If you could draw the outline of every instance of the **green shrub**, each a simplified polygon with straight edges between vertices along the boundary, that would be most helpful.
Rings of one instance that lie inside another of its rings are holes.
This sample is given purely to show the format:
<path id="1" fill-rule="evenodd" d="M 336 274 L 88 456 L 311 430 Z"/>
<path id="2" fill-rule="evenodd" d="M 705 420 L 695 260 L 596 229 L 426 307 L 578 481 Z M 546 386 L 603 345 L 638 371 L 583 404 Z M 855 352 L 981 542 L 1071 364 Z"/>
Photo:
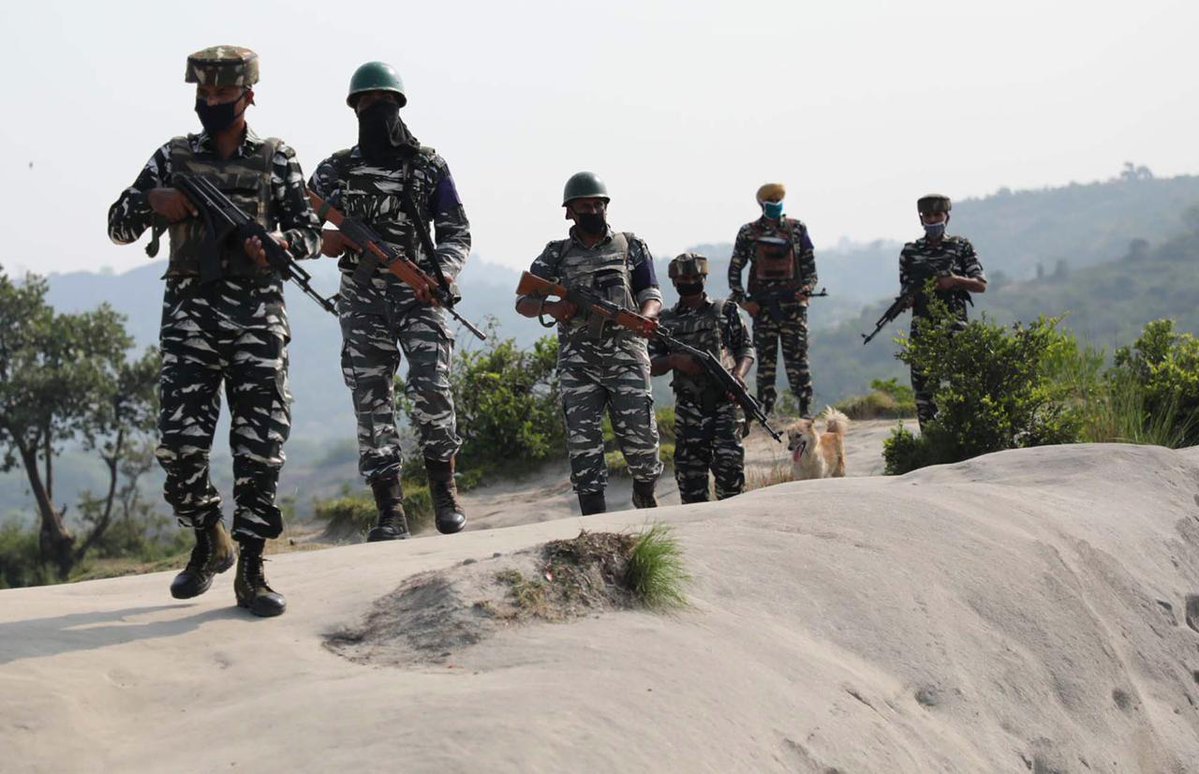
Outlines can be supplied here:
<path id="1" fill-rule="evenodd" d="M 40 562 L 38 534 L 35 529 L 25 529 L 14 523 L 8 523 L 0 527 L 0 589 L 41 585 L 54 582 L 54 575 Z"/>
<path id="2" fill-rule="evenodd" d="M 638 535 L 628 559 L 625 574 L 625 585 L 643 605 L 651 609 L 660 610 L 686 606 L 684 587 L 692 580 L 684 567 L 681 549 L 669 526 L 657 522 Z"/>
<path id="3" fill-rule="evenodd" d="M 919 322 L 919 338 L 901 337 L 900 359 L 924 372 L 934 390 L 939 415 L 925 426 L 919 438 L 899 429 L 883 445 L 887 473 L 901 473 L 926 465 L 954 462 L 1005 449 L 1077 441 L 1080 423 L 1077 413 L 1068 406 L 1069 388 L 1053 380 L 1054 364 L 1062 360 L 1062 352 L 1077 348 L 1074 340 L 1057 330 L 1057 319 L 1042 318 L 1027 326 L 1017 323 L 1010 330 L 978 320 L 964 326 L 953 317 L 943 302 L 932 300 L 929 317 Z"/>
<path id="4" fill-rule="evenodd" d="M 1199 339 L 1188 333 L 1176 333 L 1173 320 L 1158 320 L 1146 324 L 1141 336 L 1132 347 L 1123 347 L 1117 350 L 1110 378 L 1119 384 L 1123 380 L 1139 388 L 1139 430 L 1159 437 L 1173 446 L 1189 446 L 1199 443 Z"/>
<path id="5" fill-rule="evenodd" d="M 522 350 L 510 339 L 501 341 L 495 338 L 495 324 L 491 322 L 488 341 L 479 349 L 458 351 L 450 377 L 459 434 L 464 442 L 458 458 L 464 468 L 506 470 L 565 454 L 565 431 L 559 396 L 559 384 L 556 370 L 558 349 L 557 338 L 550 336 L 540 338 L 531 350 Z M 406 396 L 399 400 L 413 427 L 417 426 L 412 400 Z M 398 379 L 401 390 L 405 383 Z"/>
<path id="6" fill-rule="evenodd" d="M 863 396 L 853 396 L 833 406 L 851 419 L 908 418 L 915 416 L 915 405 L 914 394 L 911 388 L 905 385 L 899 385 L 896 378 L 885 380 L 874 380 L 871 384 L 872 392 Z"/>

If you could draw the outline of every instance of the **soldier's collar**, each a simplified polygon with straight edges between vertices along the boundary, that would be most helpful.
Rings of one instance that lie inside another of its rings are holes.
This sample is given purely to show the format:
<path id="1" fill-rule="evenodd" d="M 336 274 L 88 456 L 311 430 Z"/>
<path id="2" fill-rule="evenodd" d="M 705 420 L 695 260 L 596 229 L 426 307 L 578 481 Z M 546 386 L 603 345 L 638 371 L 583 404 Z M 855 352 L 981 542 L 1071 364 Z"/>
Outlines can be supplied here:
<path id="1" fill-rule="evenodd" d="M 242 141 L 235 152 L 235 157 L 245 157 L 255 153 L 263 142 L 247 123 Z M 205 129 L 198 134 L 193 136 L 193 151 L 198 152 L 216 153 L 216 148 L 211 137 Z"/>
<path id="2" fill-rule="evenodd" d="M 687 311 L 694 311 L 699 312 L 707 309 L 713 302 L 705 290 L 703 293 L 703 300 L 699 305 L 692 307 L 685 305 L 681 297 L 674 307 L 674 311 L 678 312 Z"/>

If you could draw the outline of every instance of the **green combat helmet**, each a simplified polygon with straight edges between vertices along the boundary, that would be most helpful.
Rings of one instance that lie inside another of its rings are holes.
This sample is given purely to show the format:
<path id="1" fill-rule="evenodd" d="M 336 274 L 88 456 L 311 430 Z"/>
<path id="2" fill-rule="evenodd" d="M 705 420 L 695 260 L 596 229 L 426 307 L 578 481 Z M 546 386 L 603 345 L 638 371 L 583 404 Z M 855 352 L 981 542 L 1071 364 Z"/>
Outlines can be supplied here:
<path id="1" fill-rule="evenodd" d="M 939 194 L 930 194 L 919 198 L 917 204 L 918 214 L 924 215 L 926 214 L 949 213 L 952 207 L 949 197 Z"/>
<path id="2" fill-rule="evenodd" d="M 403 83 L 397 71 L 389 64 L 378 61 L 372 61 L 364 64 L 356 69 L 351 78 L 346 103 L 353 109 L 357 95 L 370 91 L 388 91 L 397 95 L 397 103 L 401 108 L 405 106 L 407 101 Z"/>
<path id="3" fill-rule="evenodd" d="M 673 280 L 681 276 L 701 276 L 706 277 L 709 273 L 709 263 L 707 258 L 696 253 L 683 253 L 672 259 L 668 267 L 668 277 Z"/>
<path id="4" fill-rule="evenodd" d="M 192 54 L 188 58 L 184 82 L 221 87 L 230 86 L 249 88 L 259 81 L 259 70 L 258 55 L 250 49 L 237 46 L 222 45 L 207 48 Z"/>
<path id="5" fill-rule="evenodd" d="M 586 171 L 573 174 L 565 184 L 562 207 L 568 206 L 570 201 L 581 198 L 602 198 L 606 204 L 610 200 L 606 186 L 596 174 Z"/>

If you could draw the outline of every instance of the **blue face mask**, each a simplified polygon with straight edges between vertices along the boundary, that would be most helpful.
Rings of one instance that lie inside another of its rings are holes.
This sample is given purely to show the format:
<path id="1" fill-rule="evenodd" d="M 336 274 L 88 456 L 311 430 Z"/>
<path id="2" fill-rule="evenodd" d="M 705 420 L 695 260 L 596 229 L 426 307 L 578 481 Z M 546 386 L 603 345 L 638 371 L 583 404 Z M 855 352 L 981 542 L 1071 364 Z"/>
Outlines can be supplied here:
<path id="1" fill-rule="evenodd" d="M 938 239 L 942 238 L 945 232 L 945 222 L 934 224 L 923 224 L 925 232 L 927 238 L 932 239 Z"/>
<path id="2" fill-rule="evenodd" d="M 762 205 L 764 215 L 768 218 L 776 220 L 782 217 L 784 209 L 783 202 L 763 202 Z"/>

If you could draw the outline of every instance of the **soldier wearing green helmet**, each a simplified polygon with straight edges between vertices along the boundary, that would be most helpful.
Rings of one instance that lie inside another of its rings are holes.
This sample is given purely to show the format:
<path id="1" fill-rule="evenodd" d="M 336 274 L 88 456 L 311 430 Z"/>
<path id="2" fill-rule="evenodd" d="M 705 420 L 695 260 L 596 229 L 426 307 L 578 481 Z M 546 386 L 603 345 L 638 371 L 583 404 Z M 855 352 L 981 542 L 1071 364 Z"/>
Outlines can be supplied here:
<path id="1" fill-rule="evenodd" d="M 737 406 L 691 354 L 673 352 L 658 339 L 650 342 L 651 371 L 654 376 L 673 373 L 672 386 L 675 396 L 676 436 L 674 471 L 683 504 L 709 500 L 709 470 L 714 478 L 717 500 L 741 494 L 745 485 L 743 437 L 744 423 Z M 709 298 L 704 290 L 709 269 L 707 258 L 694 253 L 683 253 L 670 262 L 668 274 L 680 296 L 679 304 L 661 313 L 660 324 L 685 344 L 712 353 L 741 384 L 754 361 L 754 349 L 747 325 L 741 317 L 737 305 L 724 299 Z"/>
<path id="2" fill-rule="evenodd" d="M 169 232 L 170 245 L 160 338 L 162 357 L 158 460 L 167 474 L 163 493 L 181 525 L 193 530 L 197 541 L 188 563 L 170 586 L 173 597 L 184 599 L 203 594 L 234 561 L 235 547 L 222 522 L 221 497 L 209 479 L 209 454 L 220 408 L 222 382 L 230 403 L 235 504 L 232 536 L 240 545 L 234 589 L 237 603 L 262 617 L 284 613 L 286 600 L 268 586 L 262 569 L 265 540 L 278 537 L 284 524 L 274 498 L 290 425 L 290 396 L 287 381 L 287 345 L 290 339 L 280 275 L 266 266 L 263 246 L 256 238 L 220 246 L 218 277 L 201 282 L 200 257 L 207 233 L 196 206 L 171 184 L 176 175 L 204 176 L 262 225 L 297 258 L 313 257 L 319 248 L 319 224 L 304 192 L 302 172 L 292 149 L 279 138 L 260 138 L 246 124 L 245 112 L 254 102 L 254 86 L 259 80 L 259 60 L 252 50 L 234 46 L 216 46 L 194 53 L 187 60 L 184 82 L 196 84 L 196 112 L 204 131 L 172 139 L 154 153 L 131 187 L 125 190 L 109 210 L 109 237 L 118 244 L 132 243 L 154 225 L 153 255 L 161 229 Z"/>
<path id="3" fill-rule="evenodd" d="M 967 319 L 967 306 L 971 302 L 970 293 L 984 293 L 987 282 L 981 263 L 971 243 L 966 238 L 945 234 L 952 207 L 951 199 L 941 194 L 928 194 L 917 199 L 917 212 L 925 235 L 916 241 L 905 244 L 900 257 L 899 277 L 902 294 L 913 296 L 913 312 L 910 331 L 911 339 L 918 339 L 920 334 L 919 321 L 927 317 L 929 300 L 923 291 L 924 284 L 931 278 L 936 278 L 935 294 L 964 325 Z M 918 421 L 922 427 L 937 414 L 934 400 L 935 385 L 929 385 L 922 374 L 914 366 L 911 370 L 911 380 L 916 402 Z"/>
<path id="4" fill-rule="evenodd" d="M 607 482 L 602 421 L 606 409 L 633 481 L 633 503 L 637 508 L 656 507 L 655 486 L 661 471 L 658 431 L 652 403 L 649 359 L 645 340 L 622 328 L 610 328 L 566 300 L 550 301 L 539 296 L 518 296 L 516 310 L 524 316 L 538 318 L 546 314 L 557 321 L 559 345 L 558 369 L 566 424 L 572 483 L 583 515 L 605 512 L 607 506 L 605 493 Z M 532 275 L 554 280 L 568 288 L 593 291 L 612 304 L 654 319 L 661 309 L 661 298 L 648 245 L 630 232 L 616 232 L 607 223 L 608 189 L 602 180 L 592 172 L 578 172 L 566 180 L 562 200 L 566 219 L 574 222 L 567 239 L 550 241 L 529 269 Z"/>
<path id="5" fill-rule="evenodd" d="M 406 390 L 412 403 L 439 531 L 448 535 L 463 530 L 467 519 L 457 496 L 455 480 L 456 457 L 461 445 L 449 380 L 454 338 L 443 311 L 424 290 L 419 294 L 367 253 L 361 254 L 336 229 L 322 232 L 322 253 L 339 258 L 341 277 L 339 312 L 343 339 L 341 366 L 356 412 L 360 473 L 372 488 L 379 518 L 367 541 L 399 540 L 410 536 L 402 502 L 400 438 L 396 420 L 395 379 L 402 356 L 408 359 Z M 471 248 L 470 226 L 446 161 L 430 147 L 421 145 L 398 114 L 407 101 L 404 85 L 394 67 L 376 60 L 362 65 L 351 75 L 346 103 L 355 113 L 359 124 L 358 143 L 320 162 L 308 186 L 331 205 L 370 227 L 394 248 L 434 277 L 433 260 L 451 282 L 461 271 Z M 435 226 L 435 255 L 426 254 L 412 224 L 415 217 Z M 406 213 L 406 198 L 418 211 Z"/>

